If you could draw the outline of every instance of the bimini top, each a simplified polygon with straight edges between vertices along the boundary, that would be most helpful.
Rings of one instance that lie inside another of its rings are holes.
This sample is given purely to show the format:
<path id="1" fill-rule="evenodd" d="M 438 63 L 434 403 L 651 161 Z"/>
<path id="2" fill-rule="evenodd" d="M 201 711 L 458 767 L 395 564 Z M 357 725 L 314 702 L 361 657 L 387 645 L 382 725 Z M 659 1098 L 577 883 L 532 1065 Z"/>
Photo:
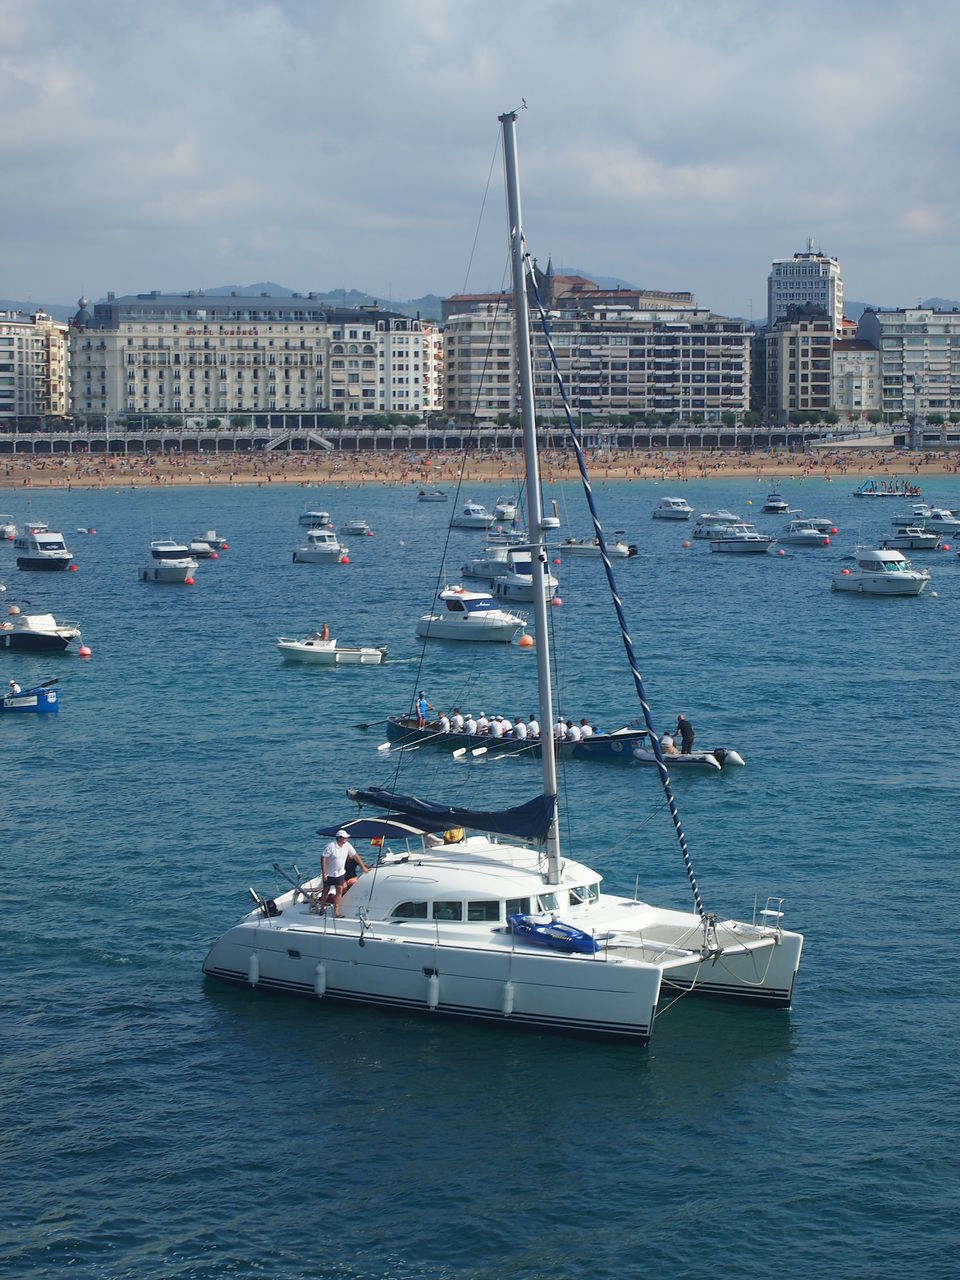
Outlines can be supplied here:
<path id="1" fill-rule="evenodd" d="M 557 797 L 543 794 L 521 805 L 502 811 L 477 811 L 421 800 L 415 797 L 400 795 L 378 788 L 363 790 L 349 788 L 347 796 L 359 804 L 369 804 L 388 811 L 388 821 L 409 825 L 416 833 L 441 832 L 458 826 L 493 834 L 500 834 L 533 841 L 543 841 L 548 833 Z M 378 830 L 374 834 L 385 834 Z"/>

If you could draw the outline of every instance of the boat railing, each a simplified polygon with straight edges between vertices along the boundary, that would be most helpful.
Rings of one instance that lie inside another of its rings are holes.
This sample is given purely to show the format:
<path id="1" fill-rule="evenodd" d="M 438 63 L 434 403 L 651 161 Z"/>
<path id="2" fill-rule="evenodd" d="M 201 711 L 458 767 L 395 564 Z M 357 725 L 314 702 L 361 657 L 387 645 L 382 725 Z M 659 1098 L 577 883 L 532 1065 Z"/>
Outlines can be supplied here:
<path id="1" fill-rule="evenodd" d="M 757 914 L 757 902 L 755 898 L 753 923 L 761 927 L 774 928 L 780 931 L 783 914 L 784 898 L 771 895 L 766 898 L 764 908 Z"/>

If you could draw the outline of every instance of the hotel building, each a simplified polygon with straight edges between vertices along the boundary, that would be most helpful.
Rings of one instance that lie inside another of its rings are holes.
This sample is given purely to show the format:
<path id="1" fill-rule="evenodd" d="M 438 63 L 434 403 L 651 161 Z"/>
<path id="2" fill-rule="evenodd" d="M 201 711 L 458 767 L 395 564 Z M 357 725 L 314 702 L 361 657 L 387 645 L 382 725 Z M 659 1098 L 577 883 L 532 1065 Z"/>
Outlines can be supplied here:
<path id="1" fill-rule="evenodd" d="M 312 295 L 284 297 L 203 294 L 165 295 L 155 293 L 118 298 L 111 294 L 90 313 L 83 298 L 71 324 L 72 410 L 77 418 L 126 414 L 177 415 L 271 415 L 271 425 L 282 425 L 286 416 L 335 412 L 348 416 L 378 413 L 400 413 L 419 416 L 441 409 L 438 365 L 442 360 L 443 341 L 437 325 L 375 308 L 333 309 Z"/>
<path id="2" fill-rule="evenodd" d="M 768 279 L 767 294 L 767 326 L 771 327 L 786 316 L 790 310 L 805 306 L 813 306 L 826 312 L 832 321 L 834 336 L 843 338 L 843 286 L 838 260 L 813 250 L 812 240 L 808 238 L 806 251 L 794 254 L 792 258 L 774 260 Z"/>
<path id="3" fill-rule="evenodd" d="M 881 387 L 880 408 L 886 418 L 893 421 L 916 416 L 924 419 L 931 414 L 947 415 L 960 412 L 960 311 L 936 311 L 925 307 L 893 310 L 867 310 L 862 314 L 858 327 L 858 337 L 879 350 L 879 370 Z"/>

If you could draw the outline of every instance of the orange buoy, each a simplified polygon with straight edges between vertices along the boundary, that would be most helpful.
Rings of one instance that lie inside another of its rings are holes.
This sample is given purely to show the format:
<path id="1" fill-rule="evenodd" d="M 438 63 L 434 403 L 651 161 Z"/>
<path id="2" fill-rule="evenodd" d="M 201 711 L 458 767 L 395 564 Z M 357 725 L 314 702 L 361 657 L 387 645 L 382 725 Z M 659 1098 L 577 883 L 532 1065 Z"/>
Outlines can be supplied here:
<path id="1" fill-rule="evenodd" d="M 945 551 L 949 551 L 950 549 L 950 545 L 946 543 L 942 543 L 944 544 L 941 544 L 941 550 Z"/>
<path id="2" fill-rule="evenodd" d="M 91 649 L 87 645 L 82 645 L 78 650 L 78 656 L 85 658 L 89 658 L 91 655 Z"/>
<path id="3" fill-rule="evenodd" d="M 68 571 L 74 572 L 78 571 L 78 567 L 75 563 L 71 563 L 68 567 Z"/>
<path id="4" fill-rule="evenodd" d="M 534 644 L 533 637 L 528 634 L 524 633 L 517 640 L 518 647 L 527 648 L 532 648 Z"/>
<path id="5" fill-rule="evenodd" d="M 218 559 L 218 553 L 214 551 L 209 558 L 214 560 Z"/>
<path id="6" fill-rule="evenodd" d="M 193 577 L 189 576 L 184 579 L 185 585 L 189 585 L 193 586 L 195 581 Z"/>
<path id="7" fill-rule="evenodd" d="M 553 561 L 554 566 L 555 565 L 560 565 L 561 561 L 559 557 L 555 557 Z"/>
<path id="8" fill-rule="evenodd" d="M 779 549 L 778 549 L 776 554 L 780 557 L 784 557 L 785 553 L 783 549 L 781 548 Z"/>
<path id="9" fill-rule="evenodd" d="M 345 554 L 340 557 L 339 563 L 343 565 L 349 564 L 349 559 Z"/>
<path id="10" fill-rule="evenodd" d="M 841 576 L 849 576 L 850 570 L 847 568 L 843 568 L 841 571 Z"/>
<path id="11" fill-rule="evenodd" d="M 552 606 L 562 606 L 562 599 L 556 595 L 552 597 L 550 602 Z"/>
<path id="12" fill-rule="evenodd" d="M 830 535 L 836 536 L 838 532 L 837 528 L 832 526 L 829 530 Z"/>
<path id="13" fill-rule="evenodd" d="M 826 546 L 830 545 L 830 540 L 829 536 L 824 536 L 822 545 Z"/>
<path id="14" fill-rule="evenodd" d="M 681 545 L 683 549 L 689 549 L 691 545 L 691 541 L 686 539 L 682 541 Z"/>

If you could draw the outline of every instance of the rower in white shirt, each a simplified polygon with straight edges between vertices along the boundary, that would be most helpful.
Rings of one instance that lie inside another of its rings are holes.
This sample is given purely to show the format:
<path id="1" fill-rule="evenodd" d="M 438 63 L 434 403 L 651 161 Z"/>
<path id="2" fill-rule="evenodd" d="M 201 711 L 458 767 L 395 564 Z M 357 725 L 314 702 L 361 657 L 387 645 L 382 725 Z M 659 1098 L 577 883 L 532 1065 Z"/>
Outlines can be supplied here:
<path id="1" fill-rule="evenodd" d="M 582 737 L 581 729 L 571 721 L 567 721 L 565 732 L 566 740 L 572 742 L 579 742 Z"/>
<path id="2" fill-rule="evenodd" d="M 513 736 L 519 740 L 526 740 L 528 736 L 528 728 L 519 716 L 515 718 L 513 726 Z"/>
<path id="3" fill-rule="evenodd" d="M 489 733 L 493 738 L 500 739 L 503 735 L 503 726 L 501 718 L 495 715 L 489 725 Z"/>
<path id="4" fill-rule="evenodd" d="M 449 732 L 451 728 L 451 722 L 445 713 L 441 712 L 439 719 L 440 732 L 445 733 Z"/>
<path id="5" fill-rule="evenodd" d="M 464 718 L 459 709 L 459 707 L 455 707 L 451 720 L 451 727 L 454 732 L 462 732 L 464 727 Z"/>
<path id="6" fill-rule="evenodd" d="M 489 728 L 489 722 L 483 710 L 482 709 L 476 723 L 476 730 L 479 735 L 487 732 Z"/>
<path id="7" fill-rule="evenodd" d="M 585 717 L 581 719 L 580 728 L 582 738 L 587 738 L 593 735 L 595 731 L 587 719 Z"/>
<path id="8" fill-rule="evenodd" d="M 469 711 L 464 721 L 464 726 L 463 731 L 469 735 L 475 735 L 477 731 L 477 723 Z"/>
<path id="9" fill-rule="evenodd" d="M 531 714 L 526 726 L 528 740 L 531 739 L 539 739 L 540 735 L 540 726 L 534 715 Z"/>

